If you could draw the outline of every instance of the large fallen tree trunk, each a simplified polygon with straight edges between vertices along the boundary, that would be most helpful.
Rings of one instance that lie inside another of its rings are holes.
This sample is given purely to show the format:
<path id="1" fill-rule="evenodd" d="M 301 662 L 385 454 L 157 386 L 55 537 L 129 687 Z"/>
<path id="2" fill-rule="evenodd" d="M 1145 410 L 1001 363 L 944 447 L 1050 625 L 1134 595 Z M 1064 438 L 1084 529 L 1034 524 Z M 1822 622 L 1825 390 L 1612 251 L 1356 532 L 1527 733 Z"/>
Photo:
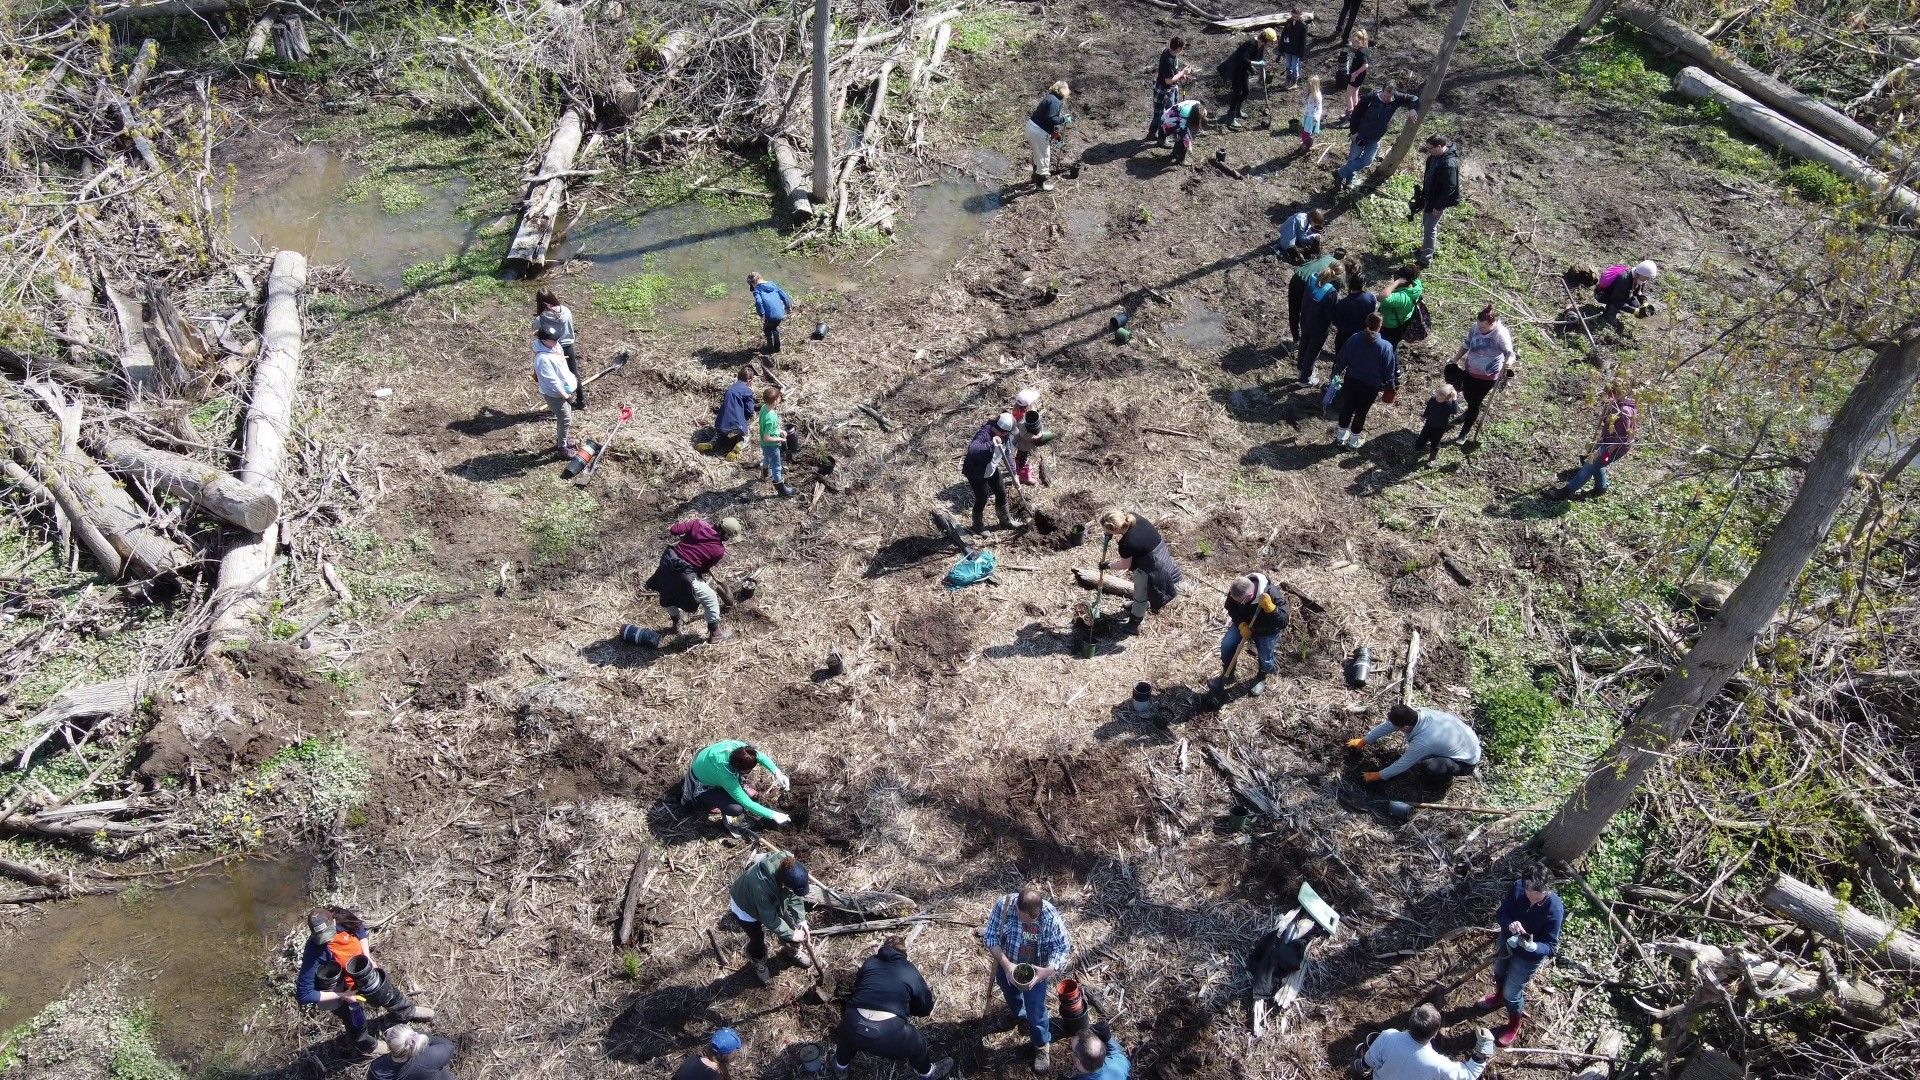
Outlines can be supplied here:
<path id="1" fill-rule="evenodd" d="M 117 484 L 84 451 L 64 445 L 57 423 L 10 391 L 0 395 L 0 434 L 20 470 L 37 482 L 74 526 L 74 532 L 109 579 L 127 576 L 149 578 L 176 572 L 194 563 L 194 556 L 159 530 L 123 487 Z"/>
<path id="2" fill-rule="evenodd" d="M 1854 152 L 1891 156 L 1893 150 L 1878 135 L 1821 101 L 1751 67 L 1718 49 L 1707 39 L 1670 20 L 1652 12 L 1628 6 L 1618 9 L 1617 16 L 1684 54 L 1691 61 L 1736 86 L 1773 109 L 1822 137 Z"/>
<path id="3" fill-rule="evenodd" d="M 1083 589 L 1092 590 L 1097 588 L 1108 594 L 1131 599 L 1134 595 L 1134 587 L 1129 579 L 1077 567 L 1072 570 L 1076 584 Z"/>
<path id="4" fill-rule="evenodd" d="M 1689 100 L 1709 99 L 1719 103 L 1749 132 L 1800 159 L 1818 163 L 1877 194 L 1889 195 L 1897 203 L 1901 216 L 1920 217 L 1920 195 L 1897 185 L 1888 177 L 1839 146 L 1796 124 L 1744 93 L 1696 67 L 1686 67 L 1675 78 L 1676 89 Z"/>
<path id="5" fill-rule="evenodd" d="M 529 277 L 546 267 L 548 253 L 565 200 L 567 180 L 582 141 L 583 125 L 578 109 L 568 108 L 561 116 L 551 136 L 537 173 L 526 196 L 522 217 L 506 256 L 507 267 Z"/>
<path id="6" fill-rule="evenodd" d="M 239 480 L 270 492 L 277 501 L 283 496 L 280 479 L 303 345 L 299 298 L 306 284 L 307 260 L 300 252 L 282 250 L 276 254 L 267 287 L 259 354 L 244 432 Z M 212 630 L 213 641 L 240 636 L 270 573 L 278 544 L 279 530 L 277 519 L 233 548 L 222 560 L 213 605 L 216 614 Z"/>
<path id="7" fill-rule="evenodd" d="M 815 212 L 811 195 L 811 177 L 799 167 L 797 152 L 785 136 L 774 135 L 769 137 L 775 159 L 779 182 L 784 197 L 793 216 L 803 220 L 811 218 Z"/>
<path id="8" fill-rule="evenodd" d="M 260 533 L 273 523 L 279 512 L 278 493 L 265 487 L 247 483 L 221 469 L 170 451 L 158 449 L 127 436 L 107 436 L 92 443 L 92 448 L 111 470 L 141 479 L 155 490 L 187 499 L 218 518 L 253 533 Z"/>
<path id="9" fill-rule="evenodd" d="M 68 724 L 130 713 L 146 698 L 165 688 L 178 673 L 172 670 L 162 670 L 117 678 L 63 689 L 24 725 L 35 734 L 23 747 L 13 767 L 24 769 L 40 747 Z"/>
<path id="10" fill-rule="evenodd" d="M 120 330 L 121 342 L 118 354 L 124 376 L 132 395 L 155 392 L 161 388 L 161 377 L 145 333 L 144 320 L 140 305 L 129 295 L 102 276 L 101 288 Z"/>
<path id="11" fill-rule="evenodd" d="M 1812 885 L 1782 873 L 1778 874 L 1759 899 L 1764 906 L 1812 932 L 1909 970 L 1920 970 L 1920 940 Z"/>
<path id="12" fill-rule="evenodd" d="M 25 355 L 0 346 L 0 368 L 29 380 L 48 378 L 68 386 L 82 388 L 105 394 L 118 389 L 122 384 L 107 367 L 59 359 L 45 360 Z M 75 350 L 73 355 L 84 355 L 87 350 Z"/>
<path id="13" fill-rule="evenodd" d="M 676 29 L 658 41 L 652 50 L 653 70 L 645 75 L 650 85 L 645 92 L 637 96 L 637 104 L 630 116 L 643 112 L 650 107 L 671 88 L 673 81 L 692 53 L 693 36 L 686 31 Z"/>

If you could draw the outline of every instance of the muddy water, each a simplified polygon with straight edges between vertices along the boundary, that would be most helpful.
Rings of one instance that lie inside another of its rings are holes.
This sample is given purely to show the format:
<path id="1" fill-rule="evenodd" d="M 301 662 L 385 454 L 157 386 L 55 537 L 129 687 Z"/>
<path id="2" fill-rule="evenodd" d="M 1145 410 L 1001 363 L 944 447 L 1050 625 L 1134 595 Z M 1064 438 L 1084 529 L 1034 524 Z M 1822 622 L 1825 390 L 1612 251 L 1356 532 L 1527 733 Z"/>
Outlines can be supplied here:
<path id="1" fill-rule="evenodd" d="M 473 235 L 473 226 L 455 212 L 465 191 L 465 182 L 422 190 L 427 202 L 405 213 L 388 213 L 376 193 L 351 200 L 344 189 L 360 174 L 358 168 L 337 153 L 320 145 L 305 150 L 288 179 L 238 204 L 231 213 L 230 234 L 236 245 L 270 251 L 283 247 L 304 251 L 312 262 L 345 264 L 357 280 L 397 288 L 406 268 L 440 260 L 461 251 Z"/>
<path id="2" fill-rule="evenodd" d="M 273 952 L 291 928 L 301 926 L 308 902 L 308 864 L 301 858 L 246 860 L 214 868 L 173 887 L 86 898 L 36 907 L 28 916 L 7 923 L 0 936 L 0 1032 L 25 1021 L 106 966 L 124 963 L 132 969 L 124 991 L 152 1006 L 159 1048 L 180 1060 L 200 1059 L 218 1047 L 209 1034 L 241 1018 L 250 1004 L 270 989 L 263 980 Z"/>

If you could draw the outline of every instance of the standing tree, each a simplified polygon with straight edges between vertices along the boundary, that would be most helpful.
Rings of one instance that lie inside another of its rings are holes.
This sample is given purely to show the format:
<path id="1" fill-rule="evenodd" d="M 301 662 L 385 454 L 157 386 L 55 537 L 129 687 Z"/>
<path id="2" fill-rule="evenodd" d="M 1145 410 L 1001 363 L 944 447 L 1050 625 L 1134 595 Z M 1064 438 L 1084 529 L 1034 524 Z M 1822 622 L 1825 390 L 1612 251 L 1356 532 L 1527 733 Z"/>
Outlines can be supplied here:
<path id="1" fill-rule="evenodd" d="M 831 0 L 816 0 L 813 28 L 812 73 L 813 124 L 812 170 L 812 202 L 822 207 L 827 206 L 831 192 L 832 147 L 828 67 L 831 26 Z"/>
<path id="2" fill-rule="evenodd" d="M 1445 33 L 1438 54 L 1422 89 L 1418 109 L 1418 121 L 1405 124 L 1385 161 L 1373 175 L 1384 181 L 1395 173 L 1413 147 L 1420 124 L 1429 115 L 1447 75 L 1452 57 L 1472 11 L 1473 0 L 1457 0 L 1452 19 Z"/>
<path id="3" fill-rule="evenodd" d="M 1836 516 L 1853 488 L 1856 471 L 1898 413 L 1920 375 L 1920 323 L 1909 321 L 1886 339 L 1872 343 L 1876 353 L 1833 420 L 1788 509 L 1747 574 L 1678 665 L 1639 708 L 1623 734 L 1573 792 L 1536 840 L 1545 856 L 1569 862 L 1591 850 L 1614 815 L 1626 807 L 1649 770 L 1681 741 L 1696 714 L 1751 660 L 1758 635 L 1769 625 L 1810 559 L 1827 538 Z"/>

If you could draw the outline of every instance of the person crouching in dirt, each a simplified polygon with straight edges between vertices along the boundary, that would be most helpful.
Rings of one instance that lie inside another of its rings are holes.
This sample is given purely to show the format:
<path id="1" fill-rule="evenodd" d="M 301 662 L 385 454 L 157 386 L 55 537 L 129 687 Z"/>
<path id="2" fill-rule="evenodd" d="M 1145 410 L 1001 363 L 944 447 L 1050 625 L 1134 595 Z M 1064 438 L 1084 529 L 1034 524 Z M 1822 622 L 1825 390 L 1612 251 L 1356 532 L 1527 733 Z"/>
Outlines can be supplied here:
<path id="1" fill-rule="evenodd" d="M 1369 1075 L 1397 1080 L 1476 1080 L 1484 1070 L 1495 1049 L 1495 1038 L 1486 1028 L 1478 1029 L 1474 1053 L 1465 1062 L 1456 1062 L 1433 1047 L 1432 1042 L 1443 1026 L 1442 1015 L 1434 1005 L 1422 1003 L 1411 1012 L 1406 1030 L 1387 1028 L 1369 1040 L 1361 1061 L 1370 1071 Z"/>
<path id="2" fill-rule="evenodd" d="M 782 960 L 800 968 L 812 965 L 805 948 L 810 939 L 804 902 L 811 883 L 807 869 L 788 851 L 772 851 L 755 856 L 730 887 L 729 911 L 741 924 L 749 939 L 746 953 L 753 976 L 763 986 L 771 983 L 766 936 L 770 931 L 783 942 Z"/>
<path id="3" fill-rule="evenodd" d="M 442 1036 L 429 1036 L 404 1023 L 388 1028 L 385 1034 L 388 1052 L 371 1063 L 368 1069 L 368 1080 L 453 1080 L 454 1075 L 449 1066 L 456 1052 L 455 1043 Z"/>
<path id="4" fill-rule="evenodd" d="M 1504 1003 L 1507 1013 L 1507 1024 L 1494 1034 L 1499 1047 L 1509 1047 L 1517 1038 L 1524 1014 L 1524 987 L 1544 961 L 1556 952 L 1566 916 L 1562 901 L 1552 890 L 1552 877 L 1543 865 L 1530 867 L 1514 885 L 1497 910 L 1495 919 L 1499 932 L 1493 969 L 1494 990 L 1476 1003 L 1482 1012 Z"/>
<path id="5" fill-rule="evenodd" d="M 1178 101 L 1179 87 L 1192 79 L 1192 70 L 1180 62 L 1179 58 L 1186 48 L 1186 42 L 1182 37 L 1174 36 L 1159 57 L 1149 127 L 1146 138 L 1162 147 L 1167 146 L 1164 114 Z"/>
<path id="6" fill-rule="evenodd" d="M 1005 895 L 994 904 L 984 930 L 983 945 L 994 963 L 993 978 L 1005 999 L 1009 1011 L 996 1022 L 995 1030 L 1005 1032 L 1025 1022 L 1033 1052 L 1032 1070 L 1045 1075 L 1052 1067 L 1047 1047 L 1052 1037 L 1047 1010 L 1050 977 L 1067 963 L 1072 944 L 1058 912 L 1038 888 L 1031 886 Z"/>
<path id="7" fill-rule="evenodd" d="M 1065 111 L 1071 92 L 1069 84 L 1063 80 L 1053 84 L 1030 115 L 1025 127 L 1032 158 L 1033 183 L 1038 191 L 1051 191 L 1055 189 L 1049 177 L 1052 151 L 1055 144 L 1063 141 L 1066 129 L 1071 123 L 1071 118 Z"/>
<path id="8" fill-rule="evenodd" d="M 1070 1045 L 1071 1077 L 1075 1080 L 1129 1080 L 1131 1063 L 1106 1022 L 1100 1021 L 1092 1025 L 1091 1029 L 1077 1036 Z"/>
<path id="9" fill-rule="evenodd" d="M 1245 637 L 1251 636 L 1258 660 L 1258 674 L 1248 690 L 1255 698 L 1265 693 L 1268 678 L 1277 668 L 1276 650 L 1279 638 L 1287 625 L 1285 594 L 1277 583 L 1257 572 L 1234 580 L 1223 605 L 1231 623 L 1220 642 L 1222 673 L 1214 682 L 1213 691 L 1219 694 L 1233 674 L 1226 666 L 1232 663 Z"/>
<path id="10" fill-rule="evenodd" d="M 1034 466 L 1038 460 L 1039 482 L 1044 484 L 1048 480 L 1045 464 L 1037 458 L 1037 450 L 1050 437 L 1045 434 L 1038 404 L 1040 394 L 1037 389 L 1024 388 L 1015 396 L 1010 412 L 1017 425 L 1013 434 L 1015 477 L 1017 483 L 1027 486 L 1035 485 Z"/>
<path id="11" fill-rule="evenodd" d="M 1194 138 L 1205 131 L 1208 113 L 1198 100 L 1183 100 L 1169 107 L 1162 120 L 1165 133 L 1173 139 L 1170 164 L 1177 166 L 1184 165 L 1191 150 Z"/>
<path id="12" fill-rule="evenodd" d="M 1470 726 L 1460 716 L 1437 709 L 1417 708 L 1397 702 L 1389 709 L 1386 720 L 1362 736 L 1347 741 L 1348 748 L 1359 750 L 1383 740 L 1396 732 L 1406 737 L 1406 751 L 1395 761 L 1381 770 L 1362 773 L 1363 781 L 1371 783 L 1392 779 L 1417 767 L 1427 774 L 1442 776 L 1472 775 L 1483 757 L 1480 741 Z"/>
<path id="13" fill-rule="evenodd" d="M 377 1006 L 402 1022 L 431 1022 L 435 1010 L 413 1004 L 384 971 L 376 967 L 366 942 L 368 932 L 363 920 L 353 910 L 332 905 L 313 908 L 308 917 L 309 935 L 304 945 L 295 987 L 297 1003 L 334 1013 L 361 1052 L 370 1055 L 386 1054 L 388 1046 L 367 1032 L 367 1005 Z"/>
<path id="14" fill-rule="evenodd" d="M 865 1052 L 890 1061 L 906 1061 L 921 1080 L 937 1080 L 951 1072 L 954 1062 L 950 1056 L 933 1062 L 924 1035 L 907 1018 L 930 1016 L 935 1000 L 919 970 L 907 957 L 905 939 L 891 935 L 864 961 L 847 998 L 836 1034 L 832 1070 L 835 1080 L 846 1080 L 857 1053 Z"/>
<path id="15" fill-rule="evenodd" d="M 962 464 L 962 472 L 969 485 L 972 497 L 972 531 L 977 534 L 985 531 L 984 511 L 988 493 L 992 494 L 1001 528 L 1017 528 L 1024 523 L 1020 518 L 1009 515 L 1003 465 L 1005 458 L 1005 439 L 1011 437 L 1015 426 L 1012 413 L 1001 413 L 998 417 L 982 425 L 970 440 Z"/>
<path id="16" fill-rule="evenodd" d="M 1324 212 L 1316 208 L 1295 210 L 1282 221 L 1275 250 L 1282 258 L 1297 265 L 1318 254 L 1320 249 L 1321 231 L 1325 223 Z"/>
<path id="17" fill-rule="evenodd" d="M 558 332 L 554 327 L 543 325 L 536 339 L 534 358 L 534 376 L 539 392 L 556 421 L 556 439 L 553 453 L 563 458 L 573 453 L 569 439 L 572 415 L 571 399 L 578 390 L 578 381 L 571 372 L 568 361 L 558 341 Z"/>
<path id="18" fill-rule="evenodd" d="M 705 616 L 709 642 L 725 641 L 731 634 L 721 623 L 721 602 L 717 592 L 707 579 L 715 566 L 726 557 L 726 542 L 738 540 L 744 531 L 738 520 L 728 516 L 716 524 L 700 519 L 675 523 L 668 530 L 678 541 L 663 550 L 657 567 L 644 586 L 658 594 L 659 604 L 670 611 L 672 633 L 682 633 L 685 612 L 698 610 Z"/>
<path id="19" fill-rule="evenodd" d="M 782 790 L 791 790 L 791 780 L 770 756 L 753 745 L 739 740 L 726 740 L 704 747 L 694 755 L 682 786 L 682 803 L 691 810 L 718 814 L 729 832 L 736 832 L 747 813 L 781 826 L 790 823 L 789 815 L 766 807 L 755 801 L 756 790 L 745 786 L 744 781 L 756 766 L 764 767 Z"/>
<path id="20" fill-rule="evenodd" d="M 716 441 L 712 449 L 730 457 L 734 456 L 754 425 L 754 417 L 759 409 L 751 386 L 755 371 L 750 367 L 743 367 L 737 373 L 736 380 L 727 390 L 717 411 L 714 423 Z"/>
<path id="21" fill-rule="evenodd" d="M 1117 559 L 1099 564 L 1101 573 L 1111 569 L 1130 574 L 1134 592 L 1125 629 L 1133 634 L 1139 632 L 1149 611 L 1157 613 L 1178 596 L 1178 586 L 1184 579 L 1183 572 L 1173 560 L 1170 549 L 1155 525 L 1145 517 L 1136 513 L 1112 510 L 1100 516 L 1100 524 L 1107 534 L 1116 539 Z"/>
<path id="22" fill-rule="evenodd" d="M 685 1059 L 672 1075 L 671 1080 L 732 1080 L 731 1062 L 743 1047 L 743 1039 L 734 1028 L 722 1028 L 714 1032 L 700 1052 Z"/>

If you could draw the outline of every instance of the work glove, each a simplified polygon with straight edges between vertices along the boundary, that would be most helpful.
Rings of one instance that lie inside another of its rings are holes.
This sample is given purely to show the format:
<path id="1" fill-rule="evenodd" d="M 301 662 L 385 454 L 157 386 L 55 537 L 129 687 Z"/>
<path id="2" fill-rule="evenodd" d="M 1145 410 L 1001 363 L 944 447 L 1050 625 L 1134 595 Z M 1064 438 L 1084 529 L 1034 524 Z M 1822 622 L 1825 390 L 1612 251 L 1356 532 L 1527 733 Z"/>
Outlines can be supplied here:
<path id="1" fill-rule="evenodd" d="M 789 776 L 783 772 L 776 773 L 775 779 L 777 784 L 783 791 L 791 791 L 791 780 Z"/>
<path id="2" fill-rule="evenodd" d="M 783 812 L 774 811 L 770 819 L 777 825 L 788 825 L 791 821 L 791 816 Z"/>
<path id="3" fill-rule="evenodd" d="M 1539 952 L 1541 947 L 1537 941 L 1527 939 L 1523 939 L 1518 942 L 1517 948 L 1529 954 L 1535 954 Z"/>
<path id="4" fill-rule="evenodd" d="M 1364 737 L 1356 737 L 1346 741 L 1345 746 L 1350 749 L 1357 750 L 1363 749 L 1366 745 L 1366 741 Z"/>
<path id="5" fill-rule="evenodd" d="M 1239 624 L 1237 628 L 1243 640 L 1251 638 L 1251 622 L 1247 623 Z"/>
<path id="6" fill-rule="evenodd" d="M 1523 950 L 1530 951 L 1521 935 L 1515 934 L 1507 938 L 1505 943 L 1507 948 L 1510 952 Z"/>
<path id="7" fill-rule="evenodd" d="M 1368 771 L 1362 773 L 1362 781 L 1368 783 L 1373 783 L 1381 781 L 1383 775 L 1378 771 Z"/>
<path id="8" fill-rule="evenodd" d="M 1492 1057 L 1496 1049 L 1496 1045 L 1493 1034 L 1487 1027 L 1477 1028 L 1473 1053 L 1474 1057 L 1482 1061 L 1486 1061 Z"/>

